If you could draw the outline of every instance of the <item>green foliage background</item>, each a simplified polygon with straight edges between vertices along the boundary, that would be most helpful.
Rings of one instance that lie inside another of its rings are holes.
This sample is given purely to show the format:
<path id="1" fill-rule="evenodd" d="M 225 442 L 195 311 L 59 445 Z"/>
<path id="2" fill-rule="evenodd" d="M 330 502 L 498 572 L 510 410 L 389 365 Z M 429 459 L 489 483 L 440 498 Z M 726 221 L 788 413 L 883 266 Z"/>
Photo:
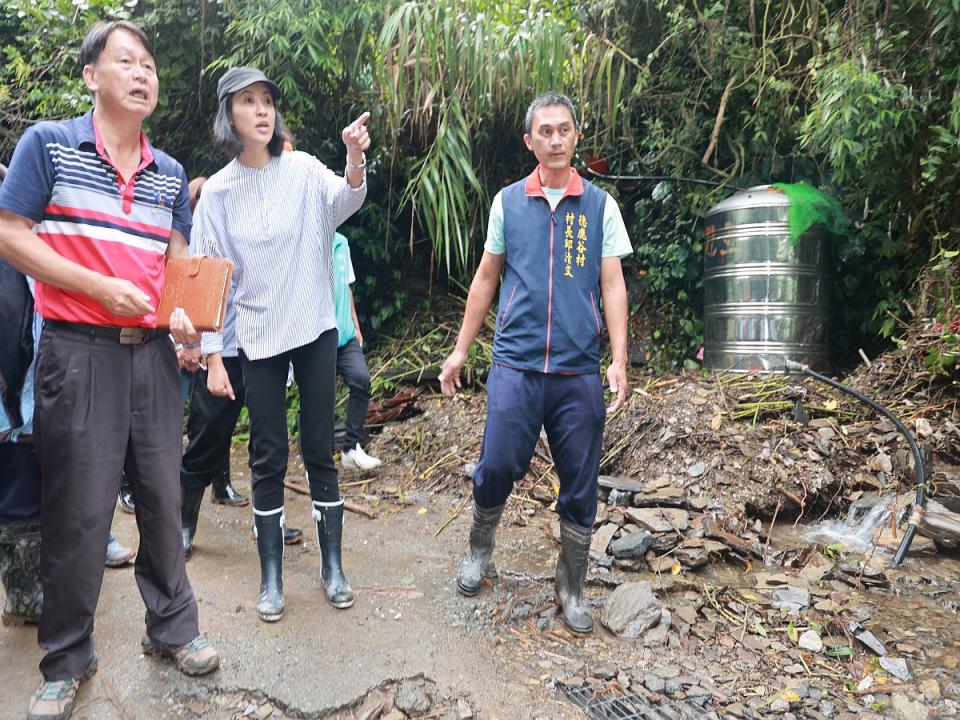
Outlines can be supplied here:
<path id="1" fill-rule="evenodd" d="M 635 256 L 628 266 L 635 334 L 645 337 L 651 360 L 661 367 L 675 366 L 695 353 L 701 342 L 702 215 L 736 186 L 806 180 L 840 199 L 853 225 L 837 246 L 837 344 L 841 361 L 861 346 L 874 351 L 913 314 L 951 320 L 957 315 L 950 283 L 923 281 L 925 270 L 955 274 L 960 161 L 960 0 L 771 1 L 557 0 L 308 1 L 2 0 L 0 7 L 0 161 L 6 162 L 25 126 L 41 118 L 71 117 L 90 106 L 75 59 L 80 40 L 93 20 L 129 17 L 142 24 L 155 42 L 163 98 L 148 127 L 155 140 L 182 161 L 191 175 L 214 172 L 222 162 L 209 141 L 216 80 L 224 68 L 239 63 L 259 65 L 286 92 L 282 108 L 300 146 L 339 170 L 343 162 L 339 130 L 365 108 L 371 111 L 370 191 L 366 207 L 346 228 L 364 284 L 357 291 L 366 323 L 376 330 L 404 320 L 425 294 L 443 292 L 470 277 L 482 250 L 488 200 L 499 187 L 528 173 L 534 164 L 521 142 L 524 107 L 536 92 L 554 86 L 573 96 L 584 118 L 580 157 L 601 156 L 618 179 L 602 183 L 619 199 L 634 240 Z"/>

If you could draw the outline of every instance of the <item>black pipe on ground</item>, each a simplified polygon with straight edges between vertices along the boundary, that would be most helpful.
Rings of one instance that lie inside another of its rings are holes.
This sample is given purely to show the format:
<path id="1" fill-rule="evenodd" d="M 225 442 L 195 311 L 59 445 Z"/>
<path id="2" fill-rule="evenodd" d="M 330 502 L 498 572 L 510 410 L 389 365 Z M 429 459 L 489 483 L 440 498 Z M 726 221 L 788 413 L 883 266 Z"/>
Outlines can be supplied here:
<path id="1" fill-rule="evenodd" d="M 880 404 L 857 391 L 821 374 L 814 371 L 807 365 L 786 359 L 784 364 L 788 370 L 805 374 L 846 394 L 851 396 L 876 410 L 893 423 L 901 434 L 905 437 L 914 457 L 917 486 L 915 504 L 917 509 L 922 510 L 926 504 L 925 488 L 926 484 L 926 473 L 921 453 L 917 444 L 910 432 L 897 416 Z M 891 563 L 894 568 L 901 565 L 908 551 L 917 530 L 916 522 L 911 520 Z M 915 511 L 911 517 L 918 516 Z"/>

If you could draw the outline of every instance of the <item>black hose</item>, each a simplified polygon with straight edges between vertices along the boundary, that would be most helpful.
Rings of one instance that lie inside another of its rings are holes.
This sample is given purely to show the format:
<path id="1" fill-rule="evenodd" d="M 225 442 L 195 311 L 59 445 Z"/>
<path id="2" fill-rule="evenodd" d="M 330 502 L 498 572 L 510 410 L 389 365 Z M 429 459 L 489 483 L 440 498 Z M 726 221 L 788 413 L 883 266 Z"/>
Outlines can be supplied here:
<path id="1" fill-rule="evenodd" d="M 860 393 L 828 377 L 814 371 L 807 365 L 786 359 L 785 365 L 788 370 L 800 372 L 843 392 L 857 399 L 873 408 L 893 422 L 899 432 L 905 437 L 914 457 L 917 484 L 915 506 L 922 510 L 926 504 L 926 473 L 921 453 L 914 438 L 898 417 L 882 405 Z M 908 551 L 917 530 L 916 522 L 910 522 L 891 564 L 894 568 L 901 565 Z"/>
<path id="2" fill-rule="evenodd" d="M 729 188 L 736 191 L 740 191 L 743 189 L 724 181 L 718 181 L 702 179 L 673 176 L 653 175 L 637 175 L 633 176 L 625 175 L 612 175 L 601 173 L 593 169 L 588 167 L 587 170 L 590 175 L 604 180 L 613 181 L 659 182 L 664 181 L 697 184 L 713 187 L 720 187 Z"/>

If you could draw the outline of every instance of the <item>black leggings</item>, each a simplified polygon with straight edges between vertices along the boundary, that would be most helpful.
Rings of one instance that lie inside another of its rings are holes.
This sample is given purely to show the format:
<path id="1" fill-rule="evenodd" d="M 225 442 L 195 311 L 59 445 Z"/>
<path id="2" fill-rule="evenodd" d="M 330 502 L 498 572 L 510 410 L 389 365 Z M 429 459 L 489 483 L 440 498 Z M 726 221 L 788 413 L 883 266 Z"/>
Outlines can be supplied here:
<path id="1" fill-rule="evenodd" d="M 335 388 L 337 333 L 335 329 L 324 333 L 311 343 L 276 356 L 259 360 L 251 360 L 240 350 L 243 380 L 250 419 L 250 455 L 254 509 L 267 512 L 282 507 L 284 500 L 284 481 L 288 458 L 288 443 L 286 397 L 286 381 L 291 358 L 300 394 L 300 446 L 308 476 L 312 500 L 323 502 L 335 502 L 340 499 L 337 470 L 333 458 Z"/>

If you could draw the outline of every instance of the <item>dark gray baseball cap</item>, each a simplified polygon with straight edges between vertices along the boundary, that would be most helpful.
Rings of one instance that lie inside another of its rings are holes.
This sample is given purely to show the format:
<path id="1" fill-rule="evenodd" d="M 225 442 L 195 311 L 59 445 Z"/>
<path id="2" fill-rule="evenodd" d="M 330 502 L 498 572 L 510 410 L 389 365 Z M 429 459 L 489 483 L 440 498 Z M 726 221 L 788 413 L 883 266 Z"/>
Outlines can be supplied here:
<path id="1" fill-rule="evenodd" d="M 217 92 L 218 100 L 222 102 L 228 95 L 258 82 L 262 82 L 267 85 L 275 101 L 281 99 L 282 95 L 279 86 L 270 80 L 259 69 L 248 67 L 236 67 L 228 70 L 219 80 Z"/>

